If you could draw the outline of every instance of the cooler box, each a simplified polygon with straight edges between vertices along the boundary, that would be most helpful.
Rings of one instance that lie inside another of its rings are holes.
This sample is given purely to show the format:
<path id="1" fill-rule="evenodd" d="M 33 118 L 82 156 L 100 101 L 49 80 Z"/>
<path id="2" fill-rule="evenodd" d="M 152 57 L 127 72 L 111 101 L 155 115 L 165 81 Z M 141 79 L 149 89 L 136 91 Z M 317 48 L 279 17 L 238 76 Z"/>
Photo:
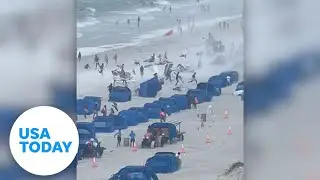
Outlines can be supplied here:
<path id="1" fill-rule="evenodd" d="M 123 142 L 125 147 L 128 147 L 129 145 L 129 138 L 124 138 L 124 141 Z"/>

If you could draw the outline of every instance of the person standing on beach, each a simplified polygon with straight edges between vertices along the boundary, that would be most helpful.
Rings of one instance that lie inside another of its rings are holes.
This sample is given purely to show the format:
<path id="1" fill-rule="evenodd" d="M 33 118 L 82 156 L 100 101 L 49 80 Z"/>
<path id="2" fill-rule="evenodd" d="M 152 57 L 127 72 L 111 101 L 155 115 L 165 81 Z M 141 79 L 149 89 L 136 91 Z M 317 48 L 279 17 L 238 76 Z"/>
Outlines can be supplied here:
<path id="1" fill-rule="evenodd" d="M 140 27 L 140 20 L 141 22 L 140 16 L 138 16 L 137 23 L 138 23 L 138 27 Z"/>
<path id="2" fill-rule="evenodd" d="M 109 55 L 105 54 L 105 60 L 104 58 L 105 62 L 106 68 L 108 64 L 108 56 Z"/>
<path id="3" fill-rule="evenodd" d="M 79 50 L 78 57 L 78 61 L 81 61 L 81 56 L 82 58 L 81 53 Z"/>
<path id="4" fill-rule="evenodd" d="M 114 135 L 114 139 L 117 135 L 117 147 L 121 146 L 121 129 L 117 130 L 119 131 Z"/>
<path id="5" fill-rule="evenodd" d="M 170 15 L 172 12 L 172 7 L 170 5 L 169 9 Z"/>
<path id="6" fill-rule="evenodd" d="M 97 54 L 95 54 L 94 63 L 95 61 L 95 68 L 96 70 L 99 66 L 99 58 Z"/>
<path id="7" fill-rule="evenodd" d="M 142 65 L 140 68 L 140 74 L 142 78 L 144 74 L 144 67 Z"/>
<path id="8" fill-rule="evenodd" d="M 116 52 L 113 58 L 116 65 L 117 64 L 118 56 L 118 54 Z"/>

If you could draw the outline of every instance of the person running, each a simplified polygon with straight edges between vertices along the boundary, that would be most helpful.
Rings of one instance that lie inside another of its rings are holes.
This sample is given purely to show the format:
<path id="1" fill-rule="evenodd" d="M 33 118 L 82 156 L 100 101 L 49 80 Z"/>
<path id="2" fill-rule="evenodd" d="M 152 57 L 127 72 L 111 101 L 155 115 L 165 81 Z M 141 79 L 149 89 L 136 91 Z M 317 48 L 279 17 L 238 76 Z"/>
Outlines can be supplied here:
<path id="1" fill-rule="evenodd" d="M 81 52 L 79 50 L 78 57 L 78 61 L 81 61 L 81 56 L 82 58 Z"/>
<path id="2" fill-rule="evenodd" d="M 118 113 L 118 106 L 116 102 L 113 102 L 112 108 L 113 106 L 114 108 Z"/>
<path id="3" fill-rule="evenodd" d="M 111 82 L 110 85 L 108 87 L 109 95 L 110 95 L 113 89 L 113 84 Z"/>
<path id="4" fill-rule="evenodd" d="M 94 63 L 95 61 L 95 69 L 96 69 L 100 66 L 99 63 L 99 58 L 97 54 L 95 54 Z"/>
<path id="5" fill-rule="evenodd" d="M 113 108 L 111 108 L 109 116 L 114 116 L 115 114 L 115 112 Z"/>
<path id="6" fill-rule="evenodd" d="M 117 147 L 120 147 L 121 145 L 121 139 L 122 135 L 121 130 L 120 128 L 118 131 L 114 136 L 114 138 L 117 137 Z"/>
<path id="7" fill-rule="evenodd" d="M 104 69 L 104 64 L 103 62 L 100 66 L 99 64 L 99 68 L 98 72 L 102 75 L 103 75 Z"/>
<path id="8" fill-rule="evenodd" d="M 129 135 L 130 139 L 130 147 L 134 147 L 135 139 L 136 135 L 132 130 Z"/>
<path id="9" fill-rule="evenodd" d="M 195 83 L 197 84 L 196 76 L 196 72 L 194 72 L 191 79 L 188 83 L 196 82 Z"/>
<path id="10" fill-rule="evenodd" d="M 176 81 L 175 87 L 176 85 L 177 87 L 177 85 L 181 79 L 181 76 L 179 74 L 181 73 L 179 72 L 176 73 L 176 79 L 175 77 Z"/>
<path id="11" fill-rule="evenodd" d="M 107 116 L 107 108 L 105 104 L 101 110 L 101 112 L 103 116 Z"/>
<path id="12" fill-rule="evenodd" d="M 115 55 L 113 57 L 115 64 L 117 64 L 118 58 L 118 54 L 116 52 Z"/>

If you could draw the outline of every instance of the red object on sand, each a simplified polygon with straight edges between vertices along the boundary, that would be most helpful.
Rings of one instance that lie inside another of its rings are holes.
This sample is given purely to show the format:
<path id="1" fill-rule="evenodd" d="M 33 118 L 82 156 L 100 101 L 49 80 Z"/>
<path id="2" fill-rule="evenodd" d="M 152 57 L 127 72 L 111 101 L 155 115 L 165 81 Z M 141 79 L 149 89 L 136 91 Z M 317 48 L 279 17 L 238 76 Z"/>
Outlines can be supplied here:
<path id="1" fill-rule="evenodd" d="M 173 35 L 173 30 L 168 31 L 165 35 L 165 36 L 169 36 Z"/>

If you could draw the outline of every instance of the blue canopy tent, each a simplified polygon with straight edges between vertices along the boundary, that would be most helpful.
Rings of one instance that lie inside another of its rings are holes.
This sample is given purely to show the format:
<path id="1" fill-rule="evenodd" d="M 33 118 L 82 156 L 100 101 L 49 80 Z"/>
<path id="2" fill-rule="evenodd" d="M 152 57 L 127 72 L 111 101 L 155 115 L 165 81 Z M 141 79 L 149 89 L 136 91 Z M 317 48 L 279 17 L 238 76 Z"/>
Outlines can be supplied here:
<path id="1" fill-rule="evenodd" d="M 151 79 L 146 81 L 140 84 L 139 92 L 139 96 L 144 97 L 155 97 L 157 95 L 158 91 L 160 91 L 162 87 L 161 84 L 158 79 L 154 78 Z"/>
<path id="2" fill-rule="evenodd" d="M 187 95 L 193 98 L 196 97 L 198 101 L 199 104 L 204 102 L 208 102 L 211 101 L 213 96 L 211 95 L 207 95 L 205 91 L 200 89 L 190 89 L 189 91 L 188 89 Z"/>
<path id="3" fill-rule="evenodd" d="M 108 180 L 159 180 L 159 179 L 155 173 L 151 169 L 146 167 L 147 166 L 126 166 L 118 171 L 117 173 L 113 174 L 111 178 Z"/>
<path id="4" fill-rule="evenodd" d="M 186 95 L 182 95 L 176 94 L 172 96 L 171 97 L 171 98 L 179 108 L 180 110 L 184 110 L 189 108 L 188 105 L 189 107 L 188 102 L 188 97 Z"/>
<path id="5" fill-rule="evenodd" d="M 215 76 L 213 76 L 209 78 L 208 83 L 213 85 L 214 86 L 219 88 L 223 88 L 229 86 L 229 84 L 226 77 L 221 76 L 217 75 Z"/>
<path id="6" fill-rule="evenodd" d="M 127 87 L 115 86 L 117 87 L 113 87 L 111 93 L 109 97 L 109 101 L 116 102 L 126 102 L 131 101 L 132 94 L 130 89 Z"/>
<path id="7" fill-rule="evenodd" d="M 77 115 L 84 115 L 86 114 L 84 110 L 86 106 L 88 108 L 88 112 L 87 115 L 93 114 L 94 109 L 94 105 L 95 106 L 93 101 L 88 99 L 77 99 Z"/>
<path id="8" fill-rule="evenodd" d="M 109 117 L 114 119 L 114 129 L 127 129 L 128 127 L 128 123 L 127 119 L 126 119 L 123 117 L 119 115 L 112 115 L 114 116 L 109 116 Z"/>
<path id="9" fill-rule="evenodd" d="M 148 122 L 148 118 L 141 112 L 138 110 L 128 109 L 130 110 L 124 110 L 120 112 L 119 111 L 119 115 L 126 115 L 127 118 L 128 116 L 128 122 L 130 121 L 134 121 L 132 123 L 133 125 L 131 126 L 134 126 L 136 120 L 137 123 L 141 123 Z"/>
<path id="10" fill-rule="evenodd" d="M 146 109 L 148 116 L 149 119 L 158 119 L 160 118 L 160 114 L 162 106 L 160 104 L 152 103 L 146 103 L 144 106 L 145 110 Z"/>
<path id="11" fill-rule="evenodd" d="M 82 99 L 90 100 L 93 101 L 95 105 L 94 108 L 95 110 L 100 111 L 101 107 L 101 103 L 102 97 L 90 96 L 86 96 Z"/>
<path id="12" fill-rule="evenodd" d="M 119 116 L 120 116 L 127 121 L 128 126 L 134 126 L 138 125 L 139 121 L 139 119 L 137 117 L 135 112 L 136 112 L 138 111 L 130 110 L 124 110 L 119 112 Z"/>
<path id="13" fill-rule="evenodd" d="M 166 98 L 160 97 L 158 101 L 160 101 L 160 102 L 165 104 L 166 105 L 170 105 L 168 106 L 172 108 L 171 112 L 172 110 L 172 113 L 175 113 L 180 111 L 181 110 L 180 108 L 176 103 L 174 98 Z"/>
<path id="14" fill-rule="evenodd" d="M 180 169 L 179 164 L 179 160 L 177 157 L 173 156 L 170 154 L 156 154 L 156 155 L 148 159 L 147 160 L 145 166 L 151 169 L 153 172 L 158 173 L 172 173 L 177 171 Z"/>
<path id="15" fill-rule="evenodd" d="M 230 78 L 231 85 L 232 84 L 238 82 L 239 78 L 239 73 L 236 71 L 227 71 L 223 72 L 219 75 L 225 77 L 229 76 Z"/>
<path id="16" fill-rule="evenodd" d="M 148 119 L 148 111 L 143 107 L 132 107 L 127 110 L 133 110 L 137 111 L 143 115 L 144 116 L 142 117 L 147 119 L 146 122 Z"/>
<path id="17" fill-rule="evenodd" d="M 220 96 L 221 94 L 221 88 L 215 87 L 214 85 L 207 83 L 198 83 L 197 86 L 196 90 L 197 89 L 203 90 L 207 92 L 207 94 L 209 94 L 213 96 Z"/>
<path id="18" fill-rule="evenodd" d="M 174 113 L 179 112 L 179 107 L 178 109 L 177 105 L 173 104 L 175 103 L 171 101 L 164 101 L 156 100 L 158 101 L 154 101 L 153 103 L 161 105 L 161 106 L 168 115 L 170 115 Z"/>
<path id="19" fill-rule="evenodd" d="M 93 123 L 83 122 L 79 122 L 78 121 L 77 126 L 79 137 L 79 147 L 80 149 L 84 147 L 85 146 L 87 141 L 89 141 L 92 137 L 97 142 L 95 129 Z"/>
<path id="20" fill-rule="evenodd" d="M 105 133 L 112 133 L 115 129 L 115 121 L 114 117 L 110 116 L 99 116 L 95 117 L 95 118 L 93 122 L 96 130 L 96 132 Z"/>

